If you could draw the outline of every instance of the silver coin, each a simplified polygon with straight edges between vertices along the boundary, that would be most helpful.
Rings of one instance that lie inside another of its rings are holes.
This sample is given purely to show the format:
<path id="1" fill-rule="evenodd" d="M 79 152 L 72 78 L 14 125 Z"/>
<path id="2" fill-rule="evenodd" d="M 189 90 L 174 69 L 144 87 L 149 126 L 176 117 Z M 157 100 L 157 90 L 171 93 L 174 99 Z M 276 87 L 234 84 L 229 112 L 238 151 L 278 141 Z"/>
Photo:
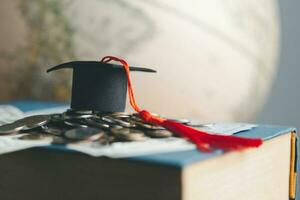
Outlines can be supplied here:
<path id="1" fill-rule="evenodd" d="M 68 114 L 73 115 L 84 115 L 89 114 L 90 115 L 94 113 L 92 110 L 81 110 L 73 109 L 69 109 L 65 112 L 68 116 Z"/>
<path id="2" fill-rule="evenodd" d="M 62 122 L 64 122 L 64 124 L 65 124 L 72 127 L 83 128 L 88 128 L 88 125 L 87 125 L 83 123 L 80 122 L 82 121 L 72 120 L 66 120 Z"/>
<path id="3" fill-rule="evenodd" d="M 145 122 L 137 115 L 132 114 L 130 118 L 131 121 L 138 122 Z"/>
<path id="4" fill-rule="evenodd" d="M 23 126 L 22 130 L 30 130 L 41 126 L 46 124 L 49 121 L 50 117 L 49 115 L 35 115 L 33 116 L 25 117 L 25 118 L 18 120 L 14 123 L 24 124 L 24 128 Z"/>
<path id="5" fill-rule="evenodd" d="M 92 115 L 65 115 L 63 116 L 64 120 L 73 119 L 79 119 L 90 118 L 94 116 Z"/>
<path id="6" fill-rule="evenodd" d="M 110 129 L 120 129 L 125 128 L 121 126 L 116 124 L 110 124 Z"/>
<path id="7" fill-rule="evenodd" d="M 92 112 L 90 111 L 86 111 L 87 112 L 89 113 L 85 113 L 85 111 L 81 111 L 83 112 L 80 113 L 76 112 L 78 113 L 75 112 L 67 111 L 65 112 L 64 112 L 62 117 L 63 117 L 64 120 L 73 119 L 80 119 L 93 117 L 93 114 L 89 112 Z"/>
<path id="8" fill-rule="evenodd" d="M 112 130 L 111 128 L 111 133 L 118 139 L 124 140 L 127 141 L 142 141 L 147 139 L 147 138 L 142 131 L 134 129 L 126 128 L 117 129 L 113 128 Z"/>
<path id="9" fill-rule="evenodd" d="M 130 113 L 122 112 L 115 112 L 108 114 L 113 117 L 120 118 L 128 118 L 132 115 Z"/>
<path id="10" fill-rule="evenodd" d="M 155 125 L 143 122 L 136 122 L 138 121 L 134 122 L 136 126 L 141 128 L 155 130 L 163 130 L 164 128 L 160 126 Z"/>
<path id="11" fill-rule="evenodd" d="M 134 114 L 133 114 L 129 120 L 126 121 L 128 121 L 133 124 L 134 124 L 134 127 L 137 127 L 149 129 L 162 129 L 161 127 L 148 123 L 145 122 L 140 118 Z"/>
<path id="12" fill-rule="evenodd" d="M 145 131 L 146 135 L 151 137 L 154 138 L 164 138 L 173 136 L 172 132 L 171 132 L 167 130 L 147 130 L 149 131 Z"/>
<path id="13" fill-rule="evenodd" d="M 101 119 L 106 122 L 113 124 L 117 124 L 116 123 L 112 117 L 108 116 L 103 116 Z"/>
<path id="14" fill-rule="evenodd" d="M 104 131 L 99 129 L 93 128 L 78 128 L 76 129 L 72 129 L 65 132 L 64 135 L 67 138 L 73 140 L 96 140 L 103 136 L 104 135 Z"/>
<path id="15" fill-rule="evenodd" d="M 25 125 L 23 123 L 15 122 L 13 123 L 5 124 L 0 126 L 0 135 L 5 135 L 12 134 L 21 130 Z"/>
<path id="16" fill-rule="evenodd" d="M 85 119 L 84 122 L 86 125 L 99 128 L 103 128 L 106 129 L 110 127 L 108 123 L 105 122 L 100 119 L 94 118 L 88 118 L 90 119 Z"/>
<path id="17" fill-rule="evenodd" d="M 36 116 L 31 116 L 21 119 L 9 124 L 2 125 L 0 128 L 0 133 L 3 134 L 9 134 L 22 130 L 26 131 L 27 130 L 31 130 L 31 129 L 39 127 L 47 123 L 49 119 L 49 115 L 34 115 Z"/>
<path id="18" fill-rule="evenodd" d="M 74 110 L 73 113 L 79 115 L 90 115 L 94 114 L 92 110 Z"/>
<path id="19" fill-rule="evenodd" d="M 116 118 L 112 118 L 111 116 L 111 120 L 115 123 L 119 125 L 127 128 L 131 128 L 137 126 L 133 123 L 131 123 L 127 121 L 120 119 Z"/>
<path id="20" fill-rule="evenodd" d="M 65 131 L 61 128 L 51 127 L 46 126 L 48 127 L 41 127 L 43 128 L 43 132 L 53 135 L 58 136 L 62 135 L 64 132 Z"/>
<path id="21" fill-rule="evenodd" d="M 104 121 L 104 122 L 109 124 L 110 128 L 123 128 L 123 126 L 119 123 L 121 122 L 117 120 L 112 117 L 106 115 L 100 118 L 102 119 L 100 120 Z"/>
<path id="22" fill-rule="evenodd" d="M 63 114 L 52 114 L 48 117 L 50 117 L 49 121 L 52 122 L 58 122 L 63 120 Z"/>

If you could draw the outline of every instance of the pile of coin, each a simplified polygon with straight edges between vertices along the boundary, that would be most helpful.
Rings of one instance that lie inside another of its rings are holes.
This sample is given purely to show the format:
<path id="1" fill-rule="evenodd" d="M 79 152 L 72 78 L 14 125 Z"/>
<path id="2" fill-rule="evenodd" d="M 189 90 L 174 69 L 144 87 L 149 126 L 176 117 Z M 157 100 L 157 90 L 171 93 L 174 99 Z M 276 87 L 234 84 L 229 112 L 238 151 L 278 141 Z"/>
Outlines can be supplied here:
<path id="1" fill-rule="evenodd" d="M 70 109 L 61 114 L 40 115 L 30 116 L 5 125 L 0 126 L 0 135 L 7 135 L 20 134 L 19 140 L 51 140 L 52 143 L 59 144 L 77 143 L 86 142 L 96 142 L 105 145 L 120 141 L 124 142 L 137 141 L 143 141 L 152 138 L 165 138 L 175 136 L 170 132 L 162 127 L 147 123 L 144 122 L 136 113 L 132 114 L 123 112 L 105 113 L 99 113 L 91 111 L 83 111 Z M 203 125 L 199 123 L 195 124 L 185 119 L 180 120 L 174 120 L 174 121 L 195 127 Z"/>

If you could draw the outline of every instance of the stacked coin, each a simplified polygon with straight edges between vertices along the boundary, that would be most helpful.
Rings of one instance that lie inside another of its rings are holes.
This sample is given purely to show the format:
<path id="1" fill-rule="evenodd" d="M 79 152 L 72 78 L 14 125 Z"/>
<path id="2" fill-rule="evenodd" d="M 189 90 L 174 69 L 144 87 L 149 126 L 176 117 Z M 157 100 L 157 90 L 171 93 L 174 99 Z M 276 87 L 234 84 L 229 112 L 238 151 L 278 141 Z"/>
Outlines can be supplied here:
<path id="1" fill-rule="evenodd" d="M 144 122 L 137 114 L 133 114 L 122 112 L 106 113 L 102 113 L 90 111 L 78 110 L 68 110 L 62 114 L 40 115 L 32 116 L 21 119 L 9 124 L 7 124 L 0 126 L 0 135 L 22 134 L 18 139 L 25 140 L 50 140 L 54 143 L 59 144 L 63 144 L 83 142 L 98 142 L 101 144 L 109 144 L 120 141 L 126 142 L 135 141 L 143 141 L 152 138 L 165 138 L 175 136 L 170 132 L 162 127 L 147 123 Z M 189 120 L 183 119 L 179 120 L 173 120 L 177 122 L 198 127 L 202 124 L 192 124 Z"/>

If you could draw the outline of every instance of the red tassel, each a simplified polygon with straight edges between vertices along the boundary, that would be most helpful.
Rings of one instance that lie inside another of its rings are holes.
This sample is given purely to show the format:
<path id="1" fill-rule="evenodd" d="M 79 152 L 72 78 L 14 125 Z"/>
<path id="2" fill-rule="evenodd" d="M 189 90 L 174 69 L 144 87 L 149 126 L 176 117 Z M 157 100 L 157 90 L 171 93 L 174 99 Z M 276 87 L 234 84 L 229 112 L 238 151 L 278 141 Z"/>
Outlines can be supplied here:
<path id="1" fill-rule="evenodd" d="M 151 113 L 145 110 L 141 110 L 138 106 L 135 100 L 132 86 L 131 82 L 129 66 L 125 60 L 112 56 L 105 56 L 100 62 L 105 62 L 116 61 L 121 63 L 124 67 L 126 74 L 128 82 L 128 92 L 131 106 L 137 111 L 142 119 L 146 122 L 161 126 L 174 133 L 180 136 L 188 139 L 192 142 L 196 144 L 198 149 L 205 152 L 212 151 L 216 149 L 220 149 L 225 151 L 236 150 L 241 150 L 247 148 L 259 147 L 263 143 L 262 139 L 256 138 L 246 138 L 234 136 L 225 135 L 221 135 L 205 132 L 206 131 L 197 130 L 193 128 L 174 121 L 169 120 L 159 117 L 151 115 Z"/>
<path id="2" fill-rule="evenodd" d="M 221 135 L 210 133 L 204 132 L 206 131 L 197 130 L 193 128 L 174 121 L 168 120 L 160 120 L 162 119 L 151 115 L 148 111 L 144 110 L 139 113 L 141 117 L 144 121 L 158 125 L 163 127 L 180 136 L 184 137 L 188 139 L 197 145 L 198 149 L 204 151 L 211 151 L 215 149 L 221 149 L 226 151 L 235 150 L 241 150 L 245 148 L 254 147 L 259 147 L 263 143 L 261 139 L 256 139 L 225 135 Z"/>

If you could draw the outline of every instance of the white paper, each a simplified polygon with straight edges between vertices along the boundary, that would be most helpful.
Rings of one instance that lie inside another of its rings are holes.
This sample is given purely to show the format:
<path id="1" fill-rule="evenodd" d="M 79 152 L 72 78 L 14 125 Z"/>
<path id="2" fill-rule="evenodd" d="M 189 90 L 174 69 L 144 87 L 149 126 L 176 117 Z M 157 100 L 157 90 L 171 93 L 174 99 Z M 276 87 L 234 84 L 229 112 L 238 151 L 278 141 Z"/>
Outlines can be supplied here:
<path id="1" fill-rule="evenodd" d="M 67 109 L 69 109 L 65 106 L 58 107 L 47 109 L 43 109 L 25 113 L 13 106 L 9 105 L 0 105 L 0 125 L 3 124 L 10 123 L 19 119 L 23 118 L 27 116 L 42 114 L 48 114 L 59 113 L 63 112 Z M 52 142 L 48 140 L 31 141 L 29 140 L 20 140 L 16 139 L 22 135 L 15 135 L 1 136 L 0 134 L 0 154 L 8 153 L 34 147 L 47 146 Z"/>
<path id="2" fill-rule="evenodd" d="M 185 139 L 179 138 L 169 137 L 171 138 L 154 139 L 150 139 L 146 141 L 132 142 L 116 142 L 111 145 L 107 146 L 102 146 L 94 143 L 78 144 L 72 144 L 67 146 L 67 148 L 87 154 L 96 157 L 101 156 L 105 156 L 113 158 L 118 158 L 138 156 L 171 152 L 191 150 L 196 149 L 195 145 L 191 143 L 186 141 Z"/>
<path id="3" fill-rule="evenodd" d="M 226 135 L 232 135 L 239 132 L 250 130 L 253 128 L 257 127 L 258 126 L 254 124 L 242 123 L 221 123 L 221 122 L 219 123 L 208 124 L 203 127 L 203 128 L 201 127 L 202 130 L 205 130 L 212 133 Z"/>
<path id="4" fill-rule="evenodd" d="M 52 142 L 49 140 L 30 141 L 28 140 L 18 140 L 17 137 L 23 136 L 21 135 L 11 135 L 9 136 L 0 136 L 0 154 L 3 154 L 13 152 L 30 148 L 34 147 L 47 146 Z"/>
<path id="5" fill-rule="evenodd" d="M 0 124 L 10 123 L 23 117 L 24 117 L 24 113 L 22 111 L 15 107 L 10 105 L 0 105 Z"/>
<path id="6" fill-rule="evenodd" d="M 182 138 L 169 137 L 171 138 L 154 139 L 138 142 L 123 142 L 113 143 L 112 145 L 108 146 L 95 145 L 94 143 L 78 144 L 72 144 L 67 146 L 67 148 L 81 152 L 93 156 L 105 156 L 113 158 L 117 158 L 137 156 L 153 154 L 158 153 L 163 153 L 180 151 L 184 151 L 196 149 L 195 145 Z M 218 134 L 229 135 L 239 132 L 249 130 L 257 126 L 253 124 L 239 123 L 231 123 L 233 124 L 225 123 L 215 123 L 213 124 L 208 124 L 201 129 Z"/>
<path id="7" fill-rule="evenodd" d="M 108 146 L 105 146 L 94 143 L 88 143 L 70 144 L 66 146 L 66 148 L 84 153 L 93 156 L 105 156 L 113 158 L 119 158 L 137 156 L 159 153 L 164 153 L 168 152 L 181 151 L 196 149 L 195 145 L 182 138 L 169 137 L 171 138 L 152 139 L 136 142 L 118 142 Z M 20 140 L 16 139 L 21 135 L 14 135 L 12 136 L 0 136 L 0 154 L 2 154 L 25 149 L 35 147 L 46 146 L 51 145 L 51 141 L 47 140 L 34 141 L 24 140 Z M 69 108 L 66 106 L 48 109 L 38 110 L 31 112 L 24 113 L 16 108 L 11 106 L 0 106 L 0 119 L 6 122 L 10 122 L 26 116 L 40 114 L 48 114 L 65 112 L 64 111 Z M 257 126 L 253 124 L 239 123 L 215 123 L 204 125 L 201 129 L 209 132 L 218 134 L 231 135 L 238 132 L 249 130 Z"/>
<path id="8" fill-rule="evenodd" d="M 58 113 L 62 113 L 66 111 L 68 108 L 69 110 L 69 106 L 60 106 L 58 107 L 50 108 L 37 110 L 31 111 L 25 113 L 25 116 L 40 115 L 45 115 Z"/>
<path id="9" fill-rule="evenodd" d="M 69 107 L 70 106 L 63 106 L 51 108 L 43 109 L 36 110 L 27 112 L 23 112 L 19 109 L 13 106 L 9 105 L 0 105 L 0 124 L 10 123 L 19 119 L 29 116 L 36 115 L 49 114 L 62 113 L 66 111 Z"/>

